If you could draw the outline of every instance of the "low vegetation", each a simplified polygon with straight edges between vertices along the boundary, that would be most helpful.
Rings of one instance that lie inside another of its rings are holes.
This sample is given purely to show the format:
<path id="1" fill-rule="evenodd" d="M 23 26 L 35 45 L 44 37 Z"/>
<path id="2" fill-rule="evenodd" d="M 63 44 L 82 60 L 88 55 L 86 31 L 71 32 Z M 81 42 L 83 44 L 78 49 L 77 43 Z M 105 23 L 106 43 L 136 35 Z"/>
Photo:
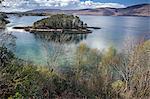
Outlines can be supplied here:
<path id="1" fill-rule="evenodd" d="M 6 14 L 0 12 L 0 28 L 5 28 L 5 25 L 9 23 L 9 21 L 5 19 L 7 18 Z"/>
<path id="2" fill-rule="evenodd" d="M 117 52 L 115 48 L 111 47 L 106 51 L 104 52 L 94 49 L 89 48 L 86 44 L 80 44 L 77 48 L 73 56 L 73 61 L 69 62 L 62 66 L 59 66 L 59 70 L 56 70 L 51 67 L 41 67 L 25 61 L 19 59 L 11 52 L 4 46 L 0 47 L 0 98 L 17 99 L 27 98 L 36 99 L 36 98 L 41 99 L 51 99 L 55 98 L 62 99 L 81 99 L 85 98 L 94 99 L 147 99 L 150 95 L 150 86 L 149 84 L 150 80 L 149 75 L 150 77 L 149 55 L 150 47 L 150 41 L 146 41 L 136 45 L 132 49 L 128 49 L 121 53 Z"/>

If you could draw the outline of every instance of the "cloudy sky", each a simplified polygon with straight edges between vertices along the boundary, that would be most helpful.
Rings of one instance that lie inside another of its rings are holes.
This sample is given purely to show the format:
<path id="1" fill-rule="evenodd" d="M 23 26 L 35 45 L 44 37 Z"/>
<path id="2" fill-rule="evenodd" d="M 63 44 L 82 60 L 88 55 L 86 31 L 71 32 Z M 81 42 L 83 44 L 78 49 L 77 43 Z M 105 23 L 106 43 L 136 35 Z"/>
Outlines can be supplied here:
<path id="1" fill-rule="evenodd" d="M 120 8 L 125 7 L 131 5 L 142 3 L 148 3 L 148 0 L 6 0 L 0 4 L 0 10 L 3 11 L 19 11 L 17 10 L 22 11 L 32 9 L 40 9 L 45 8 L 62 9 L 75 9 L 92 8 L 107 7 L 111 7 Z"/>

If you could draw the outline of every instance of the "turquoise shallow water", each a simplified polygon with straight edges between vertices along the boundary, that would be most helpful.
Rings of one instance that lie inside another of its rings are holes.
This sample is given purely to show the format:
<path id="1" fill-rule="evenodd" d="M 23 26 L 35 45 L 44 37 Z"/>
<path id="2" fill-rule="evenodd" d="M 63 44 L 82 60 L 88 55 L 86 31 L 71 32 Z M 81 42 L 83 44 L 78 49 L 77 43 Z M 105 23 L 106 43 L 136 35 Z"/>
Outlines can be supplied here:
<path id="1" fill-rule="evenodd" d="M 76 41 L 72 42 L 68 42 L 62 45 L 66 45 L 61 49 L 65 51 L 69 49 L 72 53 L 78 44 L 83 42 L 87 44 L 88 46 L 92 48 L 96 48 L 102 50 L 107 48 L 111 46 L 115 46 L 119 49 L 123 48 L 125 41 L 128 39 L 132 40 L 137 41 L 141 39 L 146 35 L 147 37 L 145 38 L 149 39 L 150 28 L 150 17 L 134 17 L 120 16 L 116 17 L 108 16 L 80 16 L 80 18 L 90 26 L 102 27 L 101 28 L 103 29 L 96 30 L 92 30 L 93 32 L 92 34 L 75 36 L 71 37 Z M 16 48 L 15 52 L 17 56 L 23 59 L 29 60 L 39 64 L 45 64 L 48 56 L 47 55 L 47 48 L 50 52 L 48 53 L 55 54 L 51 51 L 55 51 L 59 49 L 60 49 L 62 44 L 59 44 L 58 42 L 54 42 L 55 36 L 53 35 L 49 36 L 45 35 L 37 35 L 23 31 L 24 30 L 15 30 L 11 28 L 14 26 L 26 26 L 30 25 L 37 20 L 44 18 L 45 17 L 33 16 L 27 16 L 21 17 L 13 16 L 9 16 L 9 21 L 10 19 L 11 23 L 7 25 L 7 27 L 6 31 L 12 32 L 13 35 L 17 37 L 16 42 Z M 61 52 L 62 57 L 68 53 L 63 54 L 63 56 Z M 48 44 L 48 48 L 44 47 Z"/>

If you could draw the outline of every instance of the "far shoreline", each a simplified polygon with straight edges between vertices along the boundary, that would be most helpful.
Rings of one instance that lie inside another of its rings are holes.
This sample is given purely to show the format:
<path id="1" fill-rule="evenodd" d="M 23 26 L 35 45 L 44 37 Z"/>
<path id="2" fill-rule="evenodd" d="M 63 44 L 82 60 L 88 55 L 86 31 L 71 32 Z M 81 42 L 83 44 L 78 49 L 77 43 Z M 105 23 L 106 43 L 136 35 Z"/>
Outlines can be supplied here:
<path id="1" fill-rule="evenodd" d="M 2 12 L 7 14 L 5 15 L 13 15 L 21 17 L 26 16 L 49 16 L 57 14 L 65 14 L 63 13 L 54 13 L 56 14 L 50 13 L 35 13 L 21 12 L 4 12 Z M 102 16 L 109 17 L 150 17 L 150 16 L 142 15 L 107 15 L 93 14 L 76 14 L 74 15 L 81 16 L 97 16 L 104 17 Z M 73 15 L 75 14 L 70 14 Z"/>

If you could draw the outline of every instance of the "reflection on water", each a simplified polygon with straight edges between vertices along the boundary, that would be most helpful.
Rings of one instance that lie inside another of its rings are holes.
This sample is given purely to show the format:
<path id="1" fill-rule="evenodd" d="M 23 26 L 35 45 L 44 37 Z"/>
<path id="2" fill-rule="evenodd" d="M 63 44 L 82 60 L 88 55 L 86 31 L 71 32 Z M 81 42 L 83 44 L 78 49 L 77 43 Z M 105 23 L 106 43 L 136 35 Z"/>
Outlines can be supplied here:
<path id="1" fill-rule="evenodd" d="M 33 33 L 36 39 L 40 39 L 41 41 L 44 40 L 51 42 L 58 43 L 75 43 L 76 44 L 87 38 L 87 35 L 89 34 L 65 34 L 61 33 L 63 34 L 57 33 L 51 33 L 43 32 L 45 33 L 41 32 L 43 33 Z"/>
<path id="2" fill-rule="evenodd" d="M 21 17 L 13 16 L 9 16 L 9 19 L 11 23 L 7 25 L 7 27 L 6 31 L 12 32 L 13 35 L 17 37 L 16 42 L 16 55 L 21 58 L 29 60 L 36 62 L 41 63 L 45 62 L 46 58 L 46 54 L 44 45 L 42 44 L 46 41 L 50 42 L 49 43 L 49 49 L 51 50 L 53 47 L 53 45 L 58 45 L 57 47 L 61 45 L 64 45 L 68 47 L 70 51 L 74 52 L 73 51 L 78 44 L 83 42 L 87 44 L 88 46 L 92 48 L 103 49 L 113 46 L 117 47 L 119 49 L 125 47 L 123 46 L 128 37 L 129 39 L 139 40 L 146 34 L 148 35 L 147 38 L 148 39 L 150 38 L 149 36 L 150 27 L 149 29 L 150 23 L 150 17 L 126 17 L 120 16 L 116 17 L 108 16 L 80 16 L 81 20 L 82 20 L 90 26 L 102 27 L 101 28 L 103 29 L 97 30 L 93 30 L 92 29 L 93 33 L 86 35 L 63 35 L 48 33 L 32 33 L 26 32 L 22 30 L 20 31 L 12 29 L 12 27 L 17 26 L 24 26 L 31 25 L 36 21 L 43 18 L 43 16 L 27 16 Z M 66 48 L 62 50 L 66 50 Z M 69 47 L 72 46 L 71 48 Z"/>

